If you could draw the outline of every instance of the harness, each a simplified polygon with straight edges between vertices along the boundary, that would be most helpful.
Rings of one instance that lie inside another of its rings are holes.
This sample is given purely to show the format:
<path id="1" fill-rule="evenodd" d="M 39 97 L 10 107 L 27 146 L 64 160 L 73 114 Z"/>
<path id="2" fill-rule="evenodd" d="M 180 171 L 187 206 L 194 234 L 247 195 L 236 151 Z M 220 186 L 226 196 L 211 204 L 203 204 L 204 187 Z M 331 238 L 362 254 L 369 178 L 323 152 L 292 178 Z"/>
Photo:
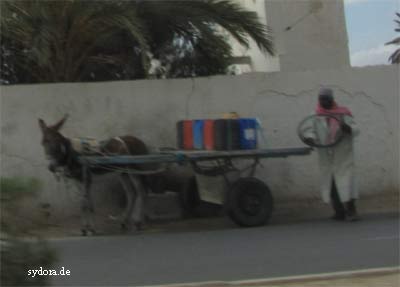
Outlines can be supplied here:
<path id="1" fill-rule="evenodd" d="M 80 154 L 87 155 L 100 154 L 101 152 L 102 147 L 104 144 L 104 142 L 97 141 L 96 139 L 92 138 L 85 138 L 81 137 L 79 138 L 74 138 L 70 139 L 71 147 L 72 145 L 73 150 Z"/>
<path id="2" fill-rule="evenodd" d="M 55 166 L 54 174 L 59 177 L 63 175 L 67 176 L 68 177 L 80 177 L 81 170 L 79 165 L 77 159 L 79 155 L 73 148 L 69 139 L 65 139 L 65 140 L 61 146 L 62 156 L 61 155 L 59 159 L 57 159 L 57 166 Z"/>
<path id="3" fill-rule="evenodd" d="M 125 141 L 119 137 L 115 137 L 105 141 L 96 141 L 92 139 L 87 141 L 88 138 L 84 138 L 70 139 L 66 138 L 61 147 L 63 155 L 57 161 L 57 165 L 53 171 L 57 179 L 64 176 L 81 179 L 82 165 L 78 162 L 78 157 L 82 155 L 103 155 L 124 154 L 122 153 L 130 154 L 129 148 Z M 145 175 L 156 174 L 165 171 L 166 167 L 164 166 L 150 170 L 145 170 L 135 169 L 131 167 L 129 169 L 117 167 L 106 166 L 102 166 L 101 169 L 107 171 L 115 171 L 123 172 L 129 175 Z M 111 140 L 116 140 L 120 142 L 121 146 L 118 152 L 114 153 L 110 153 L 104 150 L 104 146 Z M 74 149 L 78 146 L 78 150 Z"/>
<path id="4" fill-rule="evenodd" d="M 112 138 L 118 141 L 122 144 L 123 149 L 129 154 L 129 152 L 130 154 L 129 149 L 125 141 L 124 141 L 119 137 L 114 137 L 116 138 Z"/>
<path id="5" fill-rule="evenodd" d="M 111 139 L 104 141 L 98 141 L 92 138 L 73 138 L 71 139 L 65 138 L 65 140 L 61 146 L 62 156 L 57 160 L 57 164 L 59 167 L 63 167 L 64 171 L 67 176 L 74 176 L 74 171 L 80 171 L 80 165 L 77 160 L 79 156 L 84 155 L 107 155 L 107 153 L 104 153 L 103 148 L 110 140 L 118 140 L 121 144 L 121 148 L 120 152 L 127 152 L 129 155 L 129 149 L 126 143 L 119 137 L 115 137 Z"/>

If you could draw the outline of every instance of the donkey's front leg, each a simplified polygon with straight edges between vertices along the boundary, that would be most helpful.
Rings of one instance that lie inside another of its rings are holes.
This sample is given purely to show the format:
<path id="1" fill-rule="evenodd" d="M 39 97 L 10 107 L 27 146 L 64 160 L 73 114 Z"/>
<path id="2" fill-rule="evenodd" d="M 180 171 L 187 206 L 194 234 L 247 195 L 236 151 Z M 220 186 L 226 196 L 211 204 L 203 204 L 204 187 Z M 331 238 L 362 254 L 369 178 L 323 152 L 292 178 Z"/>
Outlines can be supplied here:
<path id="1" fill-rule="evenodd" d="M 81 231 L 83 236 L 87 236 L 94 235 L 95 231 L 93 221 L 94 206 L 91 193 L 91 176 L 89 170 L 85 168 L 82 173 L 83 177 L 82 180 L 83 192 L 82 203 L 81 201 L 82 222 Z"/>

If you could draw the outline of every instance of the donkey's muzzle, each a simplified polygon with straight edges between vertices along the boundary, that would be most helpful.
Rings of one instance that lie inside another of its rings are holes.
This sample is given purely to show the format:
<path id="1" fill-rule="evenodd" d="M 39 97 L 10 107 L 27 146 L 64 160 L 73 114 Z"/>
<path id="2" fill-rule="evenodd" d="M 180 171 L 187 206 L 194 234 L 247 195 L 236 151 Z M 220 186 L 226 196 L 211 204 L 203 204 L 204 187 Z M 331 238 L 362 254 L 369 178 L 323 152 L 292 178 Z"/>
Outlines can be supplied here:
<path id="1" fill-rule="evenodd" d="M 50 163 L 48 167 L 49 171 L 53 173 L 55 173 L 57 168 L 55 164 L 54 163 Z"/>

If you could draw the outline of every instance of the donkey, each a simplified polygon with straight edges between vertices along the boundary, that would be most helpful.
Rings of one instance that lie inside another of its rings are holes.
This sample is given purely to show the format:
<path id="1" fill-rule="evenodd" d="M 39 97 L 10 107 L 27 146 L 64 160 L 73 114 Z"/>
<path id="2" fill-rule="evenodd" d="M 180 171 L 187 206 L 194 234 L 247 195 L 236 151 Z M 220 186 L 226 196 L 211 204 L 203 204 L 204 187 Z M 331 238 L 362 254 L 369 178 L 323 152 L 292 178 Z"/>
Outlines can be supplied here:
<path id="1" fill-rule="evenodd" d="M 80 189 L 83 189 L 83 196 L 81 205 L 82 217 L 82 224 L 81 231 L 84 236 L 94 234 L 95 232 L 92 219 L 94 208 L 91 193 L 91 185 L 92 181 L 91 174 L 100 174 L 111 171 L 102 169 L 86 170 L 77 158 L 82 154 L 73 147 L 72 140 L 64 136 L 59 132 L 69 116 L 65 115 L 60 121 L 53 125 L 49 126 L 41 119 L 38 120 L 42 135 L 42 139 L 41 143 L 44 149 L 46 156 L 50 163 L 48 169 L 54 173 L 60 172 L 62 175 L 75 181 Z M 121 228 L 124 230 L 131 228 L 131 217 L 137 230 L 141 229 L 144 216 L 144 206 L 145 186 L 141 175 L 135 175 L 129 174 L 129 167 L 125 173 L 120 173 L 119 178 L 125 192 L 127 200 L 126 210 L 121 222 Z M 139 138 L 127 135 L 109 139 L 103 142 L 97 151 L 98 155 L 141 155 L 148 154 L 148 150 L 145 144 Z M 136 166 L 135 169 L 141 169 Z"/>

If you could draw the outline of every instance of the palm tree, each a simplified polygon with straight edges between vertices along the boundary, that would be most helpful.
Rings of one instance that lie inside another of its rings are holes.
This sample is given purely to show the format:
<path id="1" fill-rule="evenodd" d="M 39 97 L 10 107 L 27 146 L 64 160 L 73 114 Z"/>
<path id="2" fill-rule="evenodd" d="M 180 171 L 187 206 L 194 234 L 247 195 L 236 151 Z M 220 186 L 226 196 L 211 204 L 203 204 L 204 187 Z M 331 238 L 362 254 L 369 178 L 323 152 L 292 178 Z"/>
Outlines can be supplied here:
<path id="1" fill-rule="evenodd" d="M 7 44 L 7 49 L 13 56 L 14 67 L 20 73 L 29 75 L 26 80 L 36 82 L 77 81 L 84 80 L 88 78 L 96 66 L 111 69 L 116 66 L 128 67 L 134 65 L 146 68 L 148 60 L 146 54 L 149 49 L 148 42 L 143 31 L 141 19 L 136 15 L 135 9 L 128 9 L 123 1 L 52 1 L 29 0 L 25 1 L 2 1 L 1 35 L 3 43 Z M 128 47 L 134 47 L 139 50 L 129 52 L 136 56 L 126 58 Z M 127 44 L 117 49 L 114 45 L 123 42 Z M 135 64 L 140 60 L 140 65 Z"/>
<path id="2" fill-rule="evenodd" d="M 161 77 L 182 77 L 217 74 L 224 73 L 232 58 L 232 52 L 225 35 L 222 31 L 226 31 L 242 45 L 249 46 L 249 38 L 253 39 L 264 52 L 273 55 L 273 45 L 270 30 L 258 20 L 257 13 L 247 11 L 237 4 L 229 0 L 165 1 L 161 0 L 145 1 L 138 0 L 130 1 L 117 0 L 99 1 L 67 0 L 52 1 L 26 0 L 20 1 L 6 0 L 1 2 L 1 17 L 2 57 L 3 66 L 1 78 L 12 76 L 23 82 L 63 82 L 147 78 L 152 60 L 157 60 L 160 64 L 158 71 Z"/>
<path id="3" fill-rule="evenodd" d="M 400 48 L 399 48 L 389 57 L 389 61 L 393 64 L 399 64 L 400 62 Z M 384 45 L 389 45 L 393 44 L 396 45 L 400 45 L 400 37 L 398 37 L 387 43 Z M 396 14 L 399 19 L 399 20 L 393 20 L 398 24 L 398 28 L 395 29 L 396 32 L 400 32 L 400 17 L 400 13 L 396 13 Z"/>

